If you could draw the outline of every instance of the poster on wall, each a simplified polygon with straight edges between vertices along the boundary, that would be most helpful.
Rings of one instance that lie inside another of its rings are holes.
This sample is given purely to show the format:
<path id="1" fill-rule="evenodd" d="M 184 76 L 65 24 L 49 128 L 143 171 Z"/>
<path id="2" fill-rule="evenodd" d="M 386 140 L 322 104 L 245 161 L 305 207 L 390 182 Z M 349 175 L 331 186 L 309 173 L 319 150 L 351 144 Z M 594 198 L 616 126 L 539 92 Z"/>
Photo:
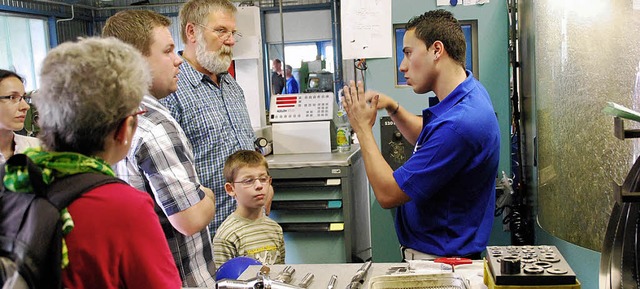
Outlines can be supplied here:
<path id="1" fill-rule="evenodd" d="M 392 41 L 391 0 L 343 0 L 341 3 L 341 13 L 342 55 L 343 59 L 382 58 L 387 58 L 392 57 Z"/>

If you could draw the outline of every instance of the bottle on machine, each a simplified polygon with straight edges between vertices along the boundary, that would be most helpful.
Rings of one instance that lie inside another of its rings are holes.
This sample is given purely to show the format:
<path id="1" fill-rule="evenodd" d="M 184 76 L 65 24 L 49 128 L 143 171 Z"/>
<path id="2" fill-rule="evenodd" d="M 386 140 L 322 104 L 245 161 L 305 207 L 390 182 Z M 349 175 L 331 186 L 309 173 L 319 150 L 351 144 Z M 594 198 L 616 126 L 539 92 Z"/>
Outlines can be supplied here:
<path id="1" fill-rule="evenodd" d="M 351 147 L 351 128 L 346 112 L 340 103 L 339 108 L 336 114 L 336 146 L 338 152 L 346 152 L 350 151 Z"/>

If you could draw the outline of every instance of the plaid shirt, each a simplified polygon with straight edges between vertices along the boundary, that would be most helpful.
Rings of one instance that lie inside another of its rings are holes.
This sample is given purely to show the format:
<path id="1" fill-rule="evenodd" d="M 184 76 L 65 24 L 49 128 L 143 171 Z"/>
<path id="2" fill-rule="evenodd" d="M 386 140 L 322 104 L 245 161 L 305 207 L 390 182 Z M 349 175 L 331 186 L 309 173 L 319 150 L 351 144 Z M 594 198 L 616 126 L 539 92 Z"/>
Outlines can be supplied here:
<path id="1" fill-rule="evenodd" d="M 161 100 L 184 130 L 188 138 L 194 146 L 195 164 L 203 185 L 213 190 L 216 197 L 216 211 L 215 218 L 210 227 L 211 238 L 219 226 L 235 209 L 235 201 L 227 195 L 224 188 L 225 180 L 223 173 L 223 167 L 227 157 L 238 150 L 254 150 L 255 133 L 252 128 L 242 89 L 230 74 L 219 74 L 219 86 L 215 85 L 210 78 L 195 69 L 185 61 L 179 66 L 180 72 L 177 91 L 169 96 Z"/>
<path id="2" fill-rule="evenodd" d="M 205 193 L 199 189 L 200 185 L 195 171 L 191 145 L 180 127 L 167 110 L 153 97 L 145 96 L 142 102 L 148 112 L 138 117 L 138 127 L 132 140 L 132 145 L 125 159 L 116 164 L 116 174 L 131 185 L 139 190 L 149 192 L 155 201 L 155 208 L 182 280 L 184 287 L 214 287 L 215 267 L 208 226 L 191 236 L 186 236 L 174 229 L 167 217 L 191 207 L 200 201 L 205 197 Z"/>

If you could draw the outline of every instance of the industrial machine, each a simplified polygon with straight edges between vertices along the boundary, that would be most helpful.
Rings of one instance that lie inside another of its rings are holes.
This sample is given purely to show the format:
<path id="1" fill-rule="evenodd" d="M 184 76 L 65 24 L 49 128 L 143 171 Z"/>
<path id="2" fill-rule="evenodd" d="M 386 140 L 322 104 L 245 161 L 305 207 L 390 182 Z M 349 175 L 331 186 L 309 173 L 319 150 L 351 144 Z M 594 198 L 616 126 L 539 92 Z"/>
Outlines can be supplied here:
<path id="1" fill-rule="evenodd" d="M 317 72 L 309 73 L 308 78 L 308 84 L 305 92 L 328 92 L 333 91 L 333 74 L 330 72 L 323 71 Z"/>
<path id="2" fill-rule="evenodd" d="M 640 254 L 640 243 L 637 239 L 640 235 L 639 227 L 640 217 L 640 158 L 637 158 L 622 185 L 615 185 L 614 195 L 616 202 L 612 209 L 602 248 L 599 275 L 599 289 L 616 289 L 637 288 L 640 283 Z M 623 119 L 625 113 L 613 108 L 611 111 L 602 111 L 622 117 L 614 117 L 614 135 L 621 140 L 640 137 L 640 129 L 625 129 Z M 633 116 L 626 115 L 628 119 L 639 120 Z"/>
<path id="3" fill-rule="evenodd" d="M 335 120 L 337 108 L 334 92 L 315 92 L 313 93 L 303 93 L 293 94 L 273 95 L 270 102 L 270 115 L 269 119 L 272 125 L 273 145 L 273 154 L 325 153 L 331 152 L 335 147 Z"/>
<path id="4" fill-rule="evenodd" d="M 380 117 L 380 127 L 381 149 L 383 156 L 392 169 L 395 170 L 407 161 L 413 153 L 414 146 L 406 140 L 393 121 L 390 116 Z"/>
<path id="5" fill-rule="evenodd" d="M 333 91 L 333 74 L 330 72 L 324 70 L 326 66 L 326 62 L 323 60 L 316 60 L 312 61 L 306 61 L 301 62 L 301 66 L 298 70 L 298 75 L 300 90 L 302 92 L 322 92 Z M 322 79 L 324 82 L 326 76 L 329 76 L 329 85 L 323 86 L 321 90 L 317 85 L 319 84 L 317 74 L 321 74 Z"/>

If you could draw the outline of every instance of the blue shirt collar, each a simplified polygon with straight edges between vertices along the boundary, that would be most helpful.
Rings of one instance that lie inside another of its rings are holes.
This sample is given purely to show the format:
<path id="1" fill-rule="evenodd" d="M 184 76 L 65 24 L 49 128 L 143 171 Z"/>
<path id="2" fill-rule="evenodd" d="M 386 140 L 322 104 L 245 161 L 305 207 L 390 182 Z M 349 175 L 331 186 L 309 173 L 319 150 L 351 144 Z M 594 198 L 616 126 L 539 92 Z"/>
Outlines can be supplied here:
<path id="1" fill-rule="evenodd" d="M 427 108 L 423 110 L 423 115 L 428 112 L 435 116 L 441 115 L 447 111 L 464 98 L 476 85 L 474 81 L 472 72 L 466 69 L 467 78 L 460 84 L 447 96 L 435 106 Z"/>

